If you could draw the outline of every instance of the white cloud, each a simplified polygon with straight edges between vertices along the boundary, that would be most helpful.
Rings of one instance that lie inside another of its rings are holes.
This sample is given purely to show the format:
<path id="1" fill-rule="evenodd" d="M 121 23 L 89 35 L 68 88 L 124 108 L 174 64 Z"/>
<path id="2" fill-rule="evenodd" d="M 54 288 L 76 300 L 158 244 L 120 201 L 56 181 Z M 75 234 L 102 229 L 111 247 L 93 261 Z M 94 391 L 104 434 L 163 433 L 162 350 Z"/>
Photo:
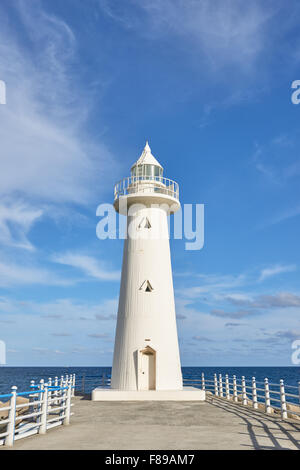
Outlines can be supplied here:
<path id="1" fill-rule="evenodd" d="M 252 301 L 252 299 L 248 294 L 238 293 L 232 293 L 222 296 L 220 296 L 220 300 L 223 300 L 228 301 L 233 304 L 236 305 L 243 305 L 248 303 Z"/>
<path id="2" fill-rule="evenodd" d="M 84 314 L 90 320 L 97 321 L 97 315 L 106 315 L 109 317 L 117 312 L 118 304 L 118 299 L 109 299 L 96 303 L 91 303 L 83 301 L 78 301 L 74 299 L 58 299 L 54 301 L 44 302 L 29 301 L 25 300 L 21 301 L 14 300 L 4 297 L 0 297 L 0 313 L 3 320 L 9 319 L 10 320 L 16 319 L 20 320 L 25 314 L 29 317 L 34 316 L 36 322 L 38 323 L 37 315 L 41 320 L 41 325 L 44 331 L 46 321 L 48 325 L 64 325 L 65 328 L 68 324 L 68 329 L 72 328 L 72 323 L 80 320 Z M 65 332 L 60 331 L 54 334 L 58 336 Z M 86 328 L 91 326 L 87 323 Z M 67 320 L 72 322 L 64 323 Z M 80 329 L 83 329 L 82 323 Z"/>
<path id="3" fill-rule="evenodd" d="M 293 329 L 291 330 L 283 330 L 279 331 L 276 333 L 276 337 L 285 339 L 290 340 L 299 339 L 300 337 L 300 329 L 297 330 Z"/>
<path id="4" fill-rule="evenodd" d="M 256 300 L 252 302 L 252 306 L 260 308 L 270 308 L 274 307 L 279 308 L 296 307 L 300 307 L 300 296 L 296 294 L 289 292 L 281 292 L 274 295 L 262 295 L 258 296 Z"/>
<path id="5" fill-rule="evenodd" d="M 106 268 L 105 264 L 100 262 L 96 259 L 90 256 L 81 254 L 73 253 L 64 253 L 66 254 L 57 255 L 52 258 L 54 262 L 70 266 L 77 268 L 81 270 L 90 277 L 101 280 L 108 281 L 114 281 L 120 279 L 120 271 L 112 271 Z"/>
<path id="6" fill-rule="evenodd" d="M 78 301 L 71 299 L 58 299 L 57 301 L 41 303 L 37 302 L 22 302 L 22 309 L 26 308 L 27 311 L 40 314 L 43 319 L 51 321 L 58 319 L 61 322 L 62 317 L 64 320 L 68 319 L 74 321 L 84 318 L 92 320 L 97 320 L 97 315 L 102 315 L 111 316 L 117 312 L 118 304 L 118 299 L 110 299 L 102 301 L 98 303 L 90 303 L 82 301 Z"/>
<path id="7" fill-rule="evenodd" d="M 125 5 L 112 3 L 107 0 L 99 0 L 102 9 L 112 18 L 130 31 L 134 30 L 149 40 L 161 39 L 170 36 L 181 41 L 181 48 L 185 40 L 188 49 L 193 51 L 193 55 L 198 54 L 199 60 L 203 59 L 214 71 L 222 67 L 232 65 L 249 72 L 266 51 L 270 49 L 277 38 L 277 31 L 272 21 L 280 11 L 282 24 L 285 20 L 284 16 L 280 10 L 281 6 L 255 0 L 248 3 L 242 0 L 229 1 L 218 0 L 155 0 L 148 2 L 140 2 L 136 0 L 132 0 Z M 290 20 L 285 23 L 290 27 L 294 24 Z M 172 46 L 177 47 L 173 39 Z M 276 48 L 271 49 L 275 52 Z"/>
<path id="8" fill-rule="evenodd" d="M 33 225 L 43 215 L 43 211 L 32 206 L 20 200 L 16 201 L 2 201 L 0 204 L 0 242 L 4 245 L 31 250 L 35 249 L 28 239 L 27 235 Z"/>
<path id="9" fill-rule="evenodd" d="M 263 269 L 260 274 L 259 281 L 263 281 L 278 274 L 295 271 L 298 268 L 294 265 L 276 265 L 271 267 Z"/>
<path id="10" fill-rule="evenodd" d="M 273 138 L 264 144 L 255 143 L 255 150 L 252 156 L 252 161 L 257 171 L 263 175 L 270 184 L 280 187 L 287 185 L 298 184 L 300 173 L 300 166 L 298 152 L 300 141 L 300 133 L 297 128 L 291 132 L 279 135 Z M 262 223 L 262 227 L 275 223 L 298 214 L 299 212 L 299 206 L 296 201 L 295 207 L 288 209 L 278 216 L 272 217 L 269 221 Z"/>
<path id="11" fill-rule="evenodd" d="M 18 42 L 16 32 L 9 27 L 12 23 L 3 21 L 0 33 L 0 78 L 6 82 L 7 94 L 7 104 L 0 107 L 0 131 L 1 151 L 0 196 L 7 195 L 16 198 L 20 195 L 24 197 L 53 202 L 68 202 L 85 203 L 93 197 L 94 188 L 99 187 L 99 179 L 113 167 L 113 159 L 104 145 L 91 139 L 84 129 L 90 110 L 92 102 L 87 83 L 81 83 L 80 70 L 76 68 L 77 39 L 67 24 L 60 19 L 45 12 L 37 2 L 21 0 L 13 5 L 24 29 L 25 41 Z M 5 19 L 5 10 L 0 7 L 0 15 Z M 103 178 L 101 186 L 106 185 Z"/>
<path id="12" fill-rule="evenodd" d="M 178 292 L 181 296 L 192 299 L 194 298 L 198 298 L 207 294 L 210 294 L 214 296 L 218 294 L 218 292 L 233 288 L 238 287 L 244 284 L 246 280 L 245 275 L 241 274 L 237 276 L 225 275 L 208 275 L 203 274 L 196 276 L 201 279 L 201 285 L 199 286 L 188 287 L 180 290 Z"/>
<path id="13" fill-rule="evenodd" d="M 224 318 L 234 318 L 239 319 L 237 318 L 242 318 L 253 315 L 258 312 L 254 311 L 256 310 L 240 310 L 232 312 L 225 311 L 221 309 L 214 309 L 210 311 L 211 315 Z"/>
<path id="14" fill-rule="evenodd" d="M 41 268 L 29 265 L 22 265 L 16 262 L 5 261 L 2 256 L 2 261 L 0 261 L 0 287 L 8 287 L 18 285 L 41 285 L 64 286 L 72 285 L 78 281 L 74 279 L 64 279 L 52 272 L 44 268 Z"/>
<path id="15" fill-rule="evenodd" d="M 67 353 L 71 353 L 75 348 L 79 353 L 95 343 L 96 334 L 100 345 L 103 341 L 106 345 L 112 339 L 115 322 L 110 316 L 117 312 L 118 299 L 108 299 L 95 302 L 79 301 L 75 299 L 59 299 L 47 302 L 27 301 L 17 301 L 5 297 L 0 299 L 0 310 L 1 336 L 9 347 L 17 349 L 21 354 L 33 348 L 36 353 L 48 353 L 61 349 Z M 97 315 L 105 315 L 111 321 L 98 322 Z M 89 318 L 88 322 L 80 321 L 83 315 Z M 106 350 L 109 355 L 107 361 L 111 360 L 111 353 Z M 15 325 L 5 324 L 12 320 Z M 90 360 L 94 357 L 90 349 Z M 24 360 L 21 355 L 19 360 Z"/>
<path id="16" fill-rule="evenodd" d="M 274 216 L 260 225 L 258 228 L 264 228 L 267 226 L 274 225 L 282 222 L 291 218 L 292 218 L 296 217 L 300 215 L 300 204 L 296 204 L 295 206 L 281 211 L 280 213 Z"/>
<path id="17" fill-rule="evenodd" d="M 224 300 L 234 305 L 250 308 L 266 309 L 281 308 L 300 307 L 300 295 L 290 292 L 279 292 L 273 295 L 269 294 L 262 294 L 254 296 L 244 295 L 240 295 L 236 296 L 233 294 L 220 297 L 220 301 Z"/>

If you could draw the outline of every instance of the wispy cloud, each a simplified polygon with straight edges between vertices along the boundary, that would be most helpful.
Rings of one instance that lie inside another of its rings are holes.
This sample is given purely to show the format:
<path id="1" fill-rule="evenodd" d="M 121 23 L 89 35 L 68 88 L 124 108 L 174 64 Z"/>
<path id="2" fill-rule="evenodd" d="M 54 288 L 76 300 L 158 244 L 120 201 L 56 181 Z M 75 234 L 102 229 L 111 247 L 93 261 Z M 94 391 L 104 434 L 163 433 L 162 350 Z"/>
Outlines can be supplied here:
<path id="1" fill-rule="evenodd" d="M 240 310 L 231 312 L 220 309 L 213 309 L 210 311 L 211 315 L 224 318 L 242 318 L 246 317 L 251 316 L 258 313 L 257 311 L 253 310 Z"/>
<path id="2" fill-rule="evenodd" d="M 65 278 L 61 277 L 54 272 L 45 268 L 37 267 L 31 264 L 22 264 L 8 260 L 2 257 L 2 261 L 0 261 L 0 287 L 12 287 L 18 285 L 40 285 L 63 286 L 69 286 L 77 283 L 77 279 Z"/>
<path id="3" fill-rule="evenodd" d="M 192 339 L 197 341 L 204 342 L 212 342 L 212 339 L 208 338 L 204 336 L 193 336 Z"/>
<path id="4" fill-rule="evenodd" d="M 292 207 L 283 210 L 269 219 L 259 226 L 259 228 L 264 228 L 268 226 L 275 225 L 282 222 L 300 215 L 300 203 L 296 204 Z"/>
<path id="5" fill-rule="evenodd" d="M 0 14 L 3 19 L 0 35 L 0 76 L 7 84 L 7 104 L 1 107 L 1 123 L 0 130 L 1 152 L 0 194 L 16 198 L 20 195 L 38 200 L 63 203 L 74 202 L 82 204 L 93 198 L 93 190 L 104 172 L 109 173 L 115 162 L 103 143 L 94 140 L 86 132 L 86 124 L 92 105 L 92 98 L 89 94 L 87 84 L 81 80 L 79 71 L 76 67 L 77 39 L 70 26 L 61 19 L 44 11 L 40 2 L 19 0 L 11 5 L 23 27 L 26 40 L 18 41 L 14 30 L 10 27 L 12 21 L 4 21 L 6 12 L 4 8 L 0 7 Z"/>
<path id="6" fill-rule="evenodd" d="M 244 305 L 248 303 L 251 303 L 252 299 L 250 295 L 248 294 L 235 293 L 231 293 L 220 297 L 220 300 L 223 301 L 227 301 L 234 305 Z"/>
<path id="7" fill-rule="evenodd" d="M 90 303 L 82 301 L 78 301 L 73 299 L 58 299 L 54 301 L 44 302 L 31 301 L 25 300 L 19 301 L 4 297 L 0 297 L 0 313 L 3 319 L 13 320 L 16 316 L 25 314 L 37 316 L 41 319 L 49 322 L 49 325 L 53 325 L 53 320 L 62 320 L 67 321 L 71 320 L 75 321 L 80 320 L 84 315 L 88 315 L 88 319 L 96 321 L 97 319 L 96 315 L 104 315 L 108 316 L 112 315 L 117 311 L 118 303 L 118 299 L 108 299 L 98 303 Z"/>
<path id="8" fill-rule="evenodd" d="M 259 281 L 263 281 L 266 279 L 282 273 L 291 272 L 296 270 L 298 268 L 294 265 L 276 265 L 271 267 L 262 269 L 261 273 L 260 274 Z"/>
<path id="9" fill-rule="evenodd" d="M 245 297 L 244 299 L 240 298 L 238 302 L 235 298 L 232 299 L 230 295 L 226 297 L 227 300 L 235 305 L 246 306 L 244 307 L 251 308 L 267 309 L 274 308 L 281 308 L 296 307 L 300 306 L 300 296 L 296 294 L 289 292 L 280 292 L 276 294 L 270 295 L 267 294 L 255 296 L 254 298 Z"/>
<path id="10" fill-rule="evenodd" d="M 105 263 L 99 261 L 91 256 L 75 253 L 68 252 L 64 254 L 56 255 L 52 258 L 54 262 L 77 268 L 84 272 L 89 277 L 105 281 L 114 281 L 120 279 L 120 272 L 107 269 Z"/>
<path id="11" fill-rule="evenodd" d="M 27 311 L 41 314 L 42 318 L 46 318 L 50 319 L 58 315 L 63 316 L 65 320 L 71 319 L 76 320 L 82 320 L 82 318 L 86 318 L 90 320 L 97 320 L 99 315 L 105 316 L 111 318 L 112 315 L 116 313 L 118 305 L 118 299 L 110 299 L 97 303 L 90 303 L 82 301 L 78 301 L 71 299 L 59 299 L 54 302 L 46 302 L 42 303 L 36 302 L 23 302 L 22 309 L 26 308 Z M 16 308 L 16 304 L 14 303 L 14 308 Z"/>
<path id="12" fill-rule="evenodd" d="M 235 276 L 227 275 L 209 275 L 201 274 L 197 276 L 201 281 L 201 285 L 198 286 L 188 287 L 181 289 L 178 292 L 181 296 L 192 299 L 194 298 L 198 298 L 207 294 L 216 294 L 221 291 L 222 292 L 226 290 L 241 286 L 245 283 L 246 278 L 244 274 L 239 275 Z"/>
<path id="13" fill-rule="evenodd" d="M 282 292 L 275 295 L 263 295 L 259 296 L 253 303 L 254 307 L 266 308 L 279 307 L 300 307 L 300 296 L 289 292 Z"/>
<path id="14" fill-rule="evenodd" d="M 0 205 L 0 242 L 4 245 L 25 249 L 32 251 L 35 249 L 29 240 L 28 241 L 27 235 L 34 223 L 42 216 L 43 212 L 41 209 L 37 209 L 20 200 L 16 201 L 3 201 Z"/>
<path id="15" fill-rule="evenodd" d="M 300 339 L 300 329 L 298 330 L 294 329 L 292 330 L 283 330 L 276 332 L 276 337 L 285 339 L 289 340 Z"/>
<path id="16" fill-rule="evenodd" d="M 69 354 L 77 348 L 78 352 L 84 350 L 98 338 L 97 345 L 103 343 L 111 343 L 110 338 L 114 322 L 112 316 L 117 310 L 117 299 L 109 299 L 96 302 L 88 302 L 71 299 L 59 299 L 55 301 L 44 302 L 30 301 L 19 301 L 1 297 L 0 305 L 1 336 L 9 346 L 17 349 L 22 354 L 31 349 L 38 354 L 49 355 L 60 350 L 62 343 L 64 346 L 63 351 Z M 109 321 L 98 323 L 97 315 L 106 316 Z M 84 315 L 89 318 L 90 322 L 82 322 L 80 318 Z M 12 328 L 11 321 L 22 327 Z M 112 352 L 104 351 L 110 358 Z M 35 340 L 33 343 L 33 331 Z"/>
<path id="17" fill-rule="evenodd" d="M 282 186 L 300 178 L 300 164 L 298 155 L 298 151 L 300 140 L 300 134 L 298 130 L 296 130 L 292 133 L 278 136 L 263 144 L 255 143 L 255 150 L 252 156 L 252 161 L 257 170 L 270 181 L 269 182 L 279 186 Z"/>
<path id="18" fill-rule="evenodd" d="M 204 62 L 214 71 L 224 67 L 232 66 L 243 71 L 254 71 L 254 65 L 258 63 L 267 51 L 271 56 L 275 56 L 282 48 L 284 42 L 283 37 L 279 35 L 276 21 L 281 20 L 281 31 L 287 32 L 293 29 L 296 25 L 279 2 L 261 2 L 257 0 L 246 3 L 242 0 L 230 1 L 217 0 L 213 2 L 209 0 L 153 0 L 149 2 L 140 2 L 136 0 L 131 0 L 125 4 L 110 2 L 106 0 L 98 0 L 100 6 L 112 20 L 119 22 L 120 26 L 137 33 L 149 40 L 172 38 L 172 46 L 176 48 L 176 40 L 180 41 L 180 46 L 193 51 L 193 55 L 197 54 L 198 60 Z M 293 4 L 293 10 L 298 6 Z"/>
<path id="19" fill-rule="evenodd" d="M 101 314 L 97 314 L 96 313 L 95 318 L 100 321 L 105 321 L 114 320 L 118 317 L 117 316 L 116 314 L 105 315 Z"/>

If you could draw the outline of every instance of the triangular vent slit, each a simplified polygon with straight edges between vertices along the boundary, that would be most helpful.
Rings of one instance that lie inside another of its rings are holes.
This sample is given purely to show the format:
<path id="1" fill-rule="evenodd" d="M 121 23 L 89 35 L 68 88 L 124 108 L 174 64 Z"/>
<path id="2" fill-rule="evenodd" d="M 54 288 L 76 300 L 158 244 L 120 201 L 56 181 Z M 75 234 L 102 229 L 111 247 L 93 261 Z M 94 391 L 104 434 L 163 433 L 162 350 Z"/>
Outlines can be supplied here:
<path id="1" fill-rule="evenodd" d="M 151 227 L 151 225 L 149 219 L 146 217 L 145 219 L 144 217 L 138 226 L 139 229 L 143 228 L 150 229 Z"/>
<path id="2" fill-rule="evenodd" d="M 145 223 L 144 228 L 150 229 L 151 227 L 151 226 L 150 222 L 148 218 L 147 217 Z"/>
<path id="3" fill-rule="evenodd" d="M 152 292 L 154 290 L 151 284 L 148 280 L 145 280 L 142 285 L 141 284 L 140 290 L 143 290 L 145 292 Z"/>

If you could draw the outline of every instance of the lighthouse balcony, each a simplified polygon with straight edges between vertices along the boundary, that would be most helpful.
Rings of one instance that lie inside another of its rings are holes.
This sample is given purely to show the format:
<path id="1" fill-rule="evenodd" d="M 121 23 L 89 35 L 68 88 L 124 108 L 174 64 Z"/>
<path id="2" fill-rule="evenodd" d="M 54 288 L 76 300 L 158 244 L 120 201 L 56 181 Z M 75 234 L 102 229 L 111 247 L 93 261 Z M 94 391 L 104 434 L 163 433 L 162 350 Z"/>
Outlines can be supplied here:
<path id="1" fill-rule="evenodd" d="M 117 201 L 120 197 L 124 196 L 135 195 L 139 196 L 146 195 L 156 196 L 162 195 L 167 196 L 174 199 L 178 201 L 179 199 L 179 185 L 174 181 L 161 176 L 132 176 L 123 179 L 115 185 L 114 192 L 114 200 Z"/>

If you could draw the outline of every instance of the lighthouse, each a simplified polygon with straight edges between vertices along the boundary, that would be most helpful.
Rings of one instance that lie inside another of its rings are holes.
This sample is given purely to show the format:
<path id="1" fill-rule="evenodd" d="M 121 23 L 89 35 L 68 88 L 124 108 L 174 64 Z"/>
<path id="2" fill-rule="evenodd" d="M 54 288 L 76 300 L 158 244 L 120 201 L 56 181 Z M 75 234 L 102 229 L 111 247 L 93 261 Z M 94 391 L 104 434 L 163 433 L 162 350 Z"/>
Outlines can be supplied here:
<path id="1" fill-rule="evenodd" d="M 98 388 L 93 391 L 92 400 L 137 400 L 141 399 L 162 400 L 167 399 L 203 400 L 205 392 L 191 387 L 183 387 L 177 329 L 169 238 L 168 217 L 180 209 L 178 184 L 164 176 L 162 166 L 152 154 L 147 141 L 145 147 L 141 155 L 131 168 L 131 174 L 116 184 L 114 191 L 114 207 L 117 212 L 127 217 L 127 229 L 124 244 L 123 259 L 111 381 L 111 388 L 105 390 Z"/>

